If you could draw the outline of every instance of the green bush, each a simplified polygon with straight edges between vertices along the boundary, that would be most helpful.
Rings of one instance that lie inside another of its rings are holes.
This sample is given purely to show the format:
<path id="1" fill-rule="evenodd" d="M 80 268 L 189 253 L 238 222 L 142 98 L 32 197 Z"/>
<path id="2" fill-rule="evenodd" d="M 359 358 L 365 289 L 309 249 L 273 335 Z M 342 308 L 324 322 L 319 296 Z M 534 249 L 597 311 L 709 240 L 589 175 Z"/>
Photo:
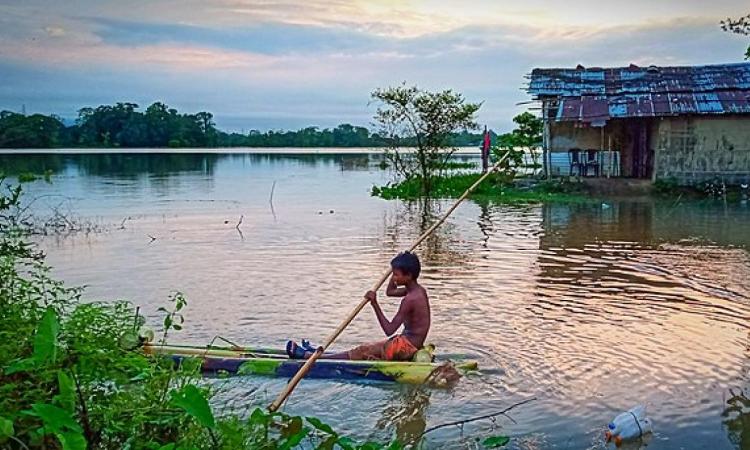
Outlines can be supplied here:
<path id="1" fill-rule="evenodd" d="M 514 174 L 506 172 L 492 174 L 476 188 L 470 197 L 474 199 L 499 203 L 576 202 L 583 202 L 591 200 L 571 183 L 547 182 L 541 182 L 528 189 L 521 189 L 513 184 Z M 477 173 L 458 173 L 447 176 L 434 178 L 431 196 L 435 198 L 458 198 L 482 175 Z M 415 177 L 396 183 L 373 187 L 370 194 L 387 200 L 397 199 L 412 200 L 422 197 L 421 182 Z"/>
<path id="2" fill-rule="evenodd" d="M 15 449 L 213 449 L 291 449 L 301 445 L 323 449 L 401 449 L 399 444 L 360 443 L 339 434 L 315 418 L 294 417 L 281 413 L 270 413 L 258 408 L 247 417 L 230 414 L 215 416 L 210 401 L 216 390 L 202 381 L 198 361 L 187 361 L 178 366 L 169 358 L 147 355 L 139 349 L 138 329 L 145 321 L 128 302 L 80 302 L 81 289 L 68 287 L 50 276 L 42 254 L 28 241 L 28 233 L 14 216 L 21 203 L 21 187 L 8 187 L 0 180 L 0 337 L 0 447 Z M 169 331 L 182 328 L 181 310 L 186 304 L 184 297 L 179 293 L 172 295 L 172 309 L 164 309 L 162 339 L 166 340 Z"/>

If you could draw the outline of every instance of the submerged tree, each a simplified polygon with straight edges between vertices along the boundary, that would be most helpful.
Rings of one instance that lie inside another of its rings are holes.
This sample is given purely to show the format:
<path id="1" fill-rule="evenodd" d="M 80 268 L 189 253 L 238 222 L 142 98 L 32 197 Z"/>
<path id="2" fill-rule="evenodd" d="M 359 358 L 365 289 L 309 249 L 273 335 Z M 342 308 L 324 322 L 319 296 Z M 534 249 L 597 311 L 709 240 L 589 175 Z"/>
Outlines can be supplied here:
<path id="1" fill-rule="evenodd" d="M 452 138 L 457 131 L 479 128 L 474 117 L 482 104 L 466 102 L 462 94 L 449 90 L 431 92 L 419 89 L 415 86 L 410 87 L 405 85 L 375 90 L 371 95 L 373 100 L 380 103 L 374 117 L 380 129 L 379 133 L 387 143 L 386 156 L 397 175 L 405 179 L 419 178 L 423 195 L 429 195 L 433 185 L 433 179 L 442 174 L 449 159 L 457 149 Z M 403 148 L 406 142 L 413 143 L 415 149 L 412 153 Z"/>
<path id="2" fill-rule="evenodd" d="M 721 21 L 721 27 L 724 31 L 744 35 L 750 35 L 750 14 L 747 15 L 738 19 L 727 18 L 726 20 Z M 749 45 L 745 55 L 745 59 L 750 59 L 750 47 Z"/>

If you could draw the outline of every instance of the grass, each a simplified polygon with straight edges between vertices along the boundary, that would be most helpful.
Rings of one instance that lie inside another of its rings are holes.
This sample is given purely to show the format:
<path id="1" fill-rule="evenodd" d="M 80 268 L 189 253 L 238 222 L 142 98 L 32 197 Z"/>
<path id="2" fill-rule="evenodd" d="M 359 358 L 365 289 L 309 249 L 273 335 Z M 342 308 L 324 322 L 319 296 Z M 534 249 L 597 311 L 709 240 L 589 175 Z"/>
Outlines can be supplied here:
<path id="1" fill-rule="evenodd" d="M 564 202 L 579 203 L 592 201 L 591 197 L 581 190 L 576 184 L 567 182 L 541 182 L 530 188 L 523 188 L 509 182 L 506 176 L 499 174 L 493 174 L 480 184 L 470 196 L 471 199 L 500 203 L 517 204 L 551 202 Z M 434 178 L 430 196 L 436 198 L 458 198 L 482 175 L 477 173 L 460 173 L 447 176 Z M 394 199 L 411 200 L 423 197 L 421 179 L 415 177 L 393 184 L 373 187 L 371 195 L 388 200 Z"/>

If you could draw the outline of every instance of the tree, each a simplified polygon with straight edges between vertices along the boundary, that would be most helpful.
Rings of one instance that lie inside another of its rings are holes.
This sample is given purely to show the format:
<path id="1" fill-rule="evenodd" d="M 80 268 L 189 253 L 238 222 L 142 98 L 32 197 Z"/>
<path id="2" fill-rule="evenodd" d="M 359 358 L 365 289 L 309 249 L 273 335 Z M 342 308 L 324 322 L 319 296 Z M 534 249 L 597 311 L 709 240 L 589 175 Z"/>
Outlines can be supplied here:
<path id="1" fill-rule="evenodd" d="M 540 154 L 539 149 L 542 141 L 543 121 L 527 111 L 514 117 L 513 120 L 518 126 L 510 132 L 498 136 L 493 152 L 497 156 L 508 151 L 512 151 L 511 158 L 516 166 L 523 165 L 524 152 L 528 152 L 532 160 L 533 168 L 534 173 L 538 167 Z"/>
<path id="2" fill-rule="evenodd" d="M 726 20 L 721 21 L 721 27 L 724 31 L 747 36 L 750 35 L 750 14 L 747 15 L 738 19 L 727 18 Z M 747 51 L 746 49 L 745 59 L 750 59 L 750 47 L 749 45 Z"/>
<path id="3" fill-rule="evenodd" d="M 457 149 L 451 141 L 456 131 L 479 128 L 474 118 L 482 104 L 466 102 L 462 95 L 451 90 L 432 92 L 421 90 L 415 86 L 409 87 L 404 84 L 400 86 L 375 90 L 371 95 L 373 100 L 380 103 L 374 117 L 380 128 L 379 135 L 387 141 L 386 155 L 397 175 L 406 179 L 419 178 L 423 195 L 430 195 L 433 179 L 443 173 L 446 163 Z M 404 143 L 411 141 L 415 147 L 415 152 L 403 151 Z"/>
<path id="4" fill-rule="evenodd" d="M 75 125 L 66 126 L 59 117 L 34 114 L 28 116 L 8 111 L 0 111 L 0 148 L 50 148 L 66 146 L 77 147 L 149 147 L 153 148 L 182 147 L 248 146 L 253 147 L 381 147 L 387 144 L 380 134 L 370 132 L 367 128 L 344 123 L 334 128 L 307 127 L 296 131 L 275 131 L 261 132 L 255 129 L 246 134 L 221 132 L 217 130 L 211 113 L 203 111 L 193 114 L 183 114 L 161 102 L 155 102 L 140 112 L 136 103 L 121 103 L 80 108 Z M 482 134 L 463 132 L 450 135 L 452 145 L 459 146 L 475 145 L 481 141 Z M 406 146 L 416 146 L 416 139 L 412 136 L 405 136 L 401 143 Z"/>
<path id="5" fill-rule="evenodd" d="M 0 148 L 48 148 L 60 145 L 62 142 L 61 136 L 64 126 L 60 119 L 54 116 L 47 116 L 40 114 L 33 114 L 28 116 L 8 111 L 2 111 L 0 114 Z"/>

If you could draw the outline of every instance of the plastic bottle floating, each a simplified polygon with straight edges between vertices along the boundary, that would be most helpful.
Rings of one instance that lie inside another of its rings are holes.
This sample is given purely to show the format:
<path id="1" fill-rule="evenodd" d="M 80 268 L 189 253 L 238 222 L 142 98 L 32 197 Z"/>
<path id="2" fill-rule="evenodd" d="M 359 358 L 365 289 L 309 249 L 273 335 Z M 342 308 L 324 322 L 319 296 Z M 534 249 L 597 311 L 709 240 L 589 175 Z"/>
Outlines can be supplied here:
<path id="1" fill-rule="evenodd" d="M 614 441 L 617 447 L 628 441 L 635 440 L 653 432 L 653 426 L 652 422 L 646 415 L 646 406 L 639 405 L 617 416 L 613 421 L 608 424 L 608 429 L 605 434 L 606 442 Z"/>

